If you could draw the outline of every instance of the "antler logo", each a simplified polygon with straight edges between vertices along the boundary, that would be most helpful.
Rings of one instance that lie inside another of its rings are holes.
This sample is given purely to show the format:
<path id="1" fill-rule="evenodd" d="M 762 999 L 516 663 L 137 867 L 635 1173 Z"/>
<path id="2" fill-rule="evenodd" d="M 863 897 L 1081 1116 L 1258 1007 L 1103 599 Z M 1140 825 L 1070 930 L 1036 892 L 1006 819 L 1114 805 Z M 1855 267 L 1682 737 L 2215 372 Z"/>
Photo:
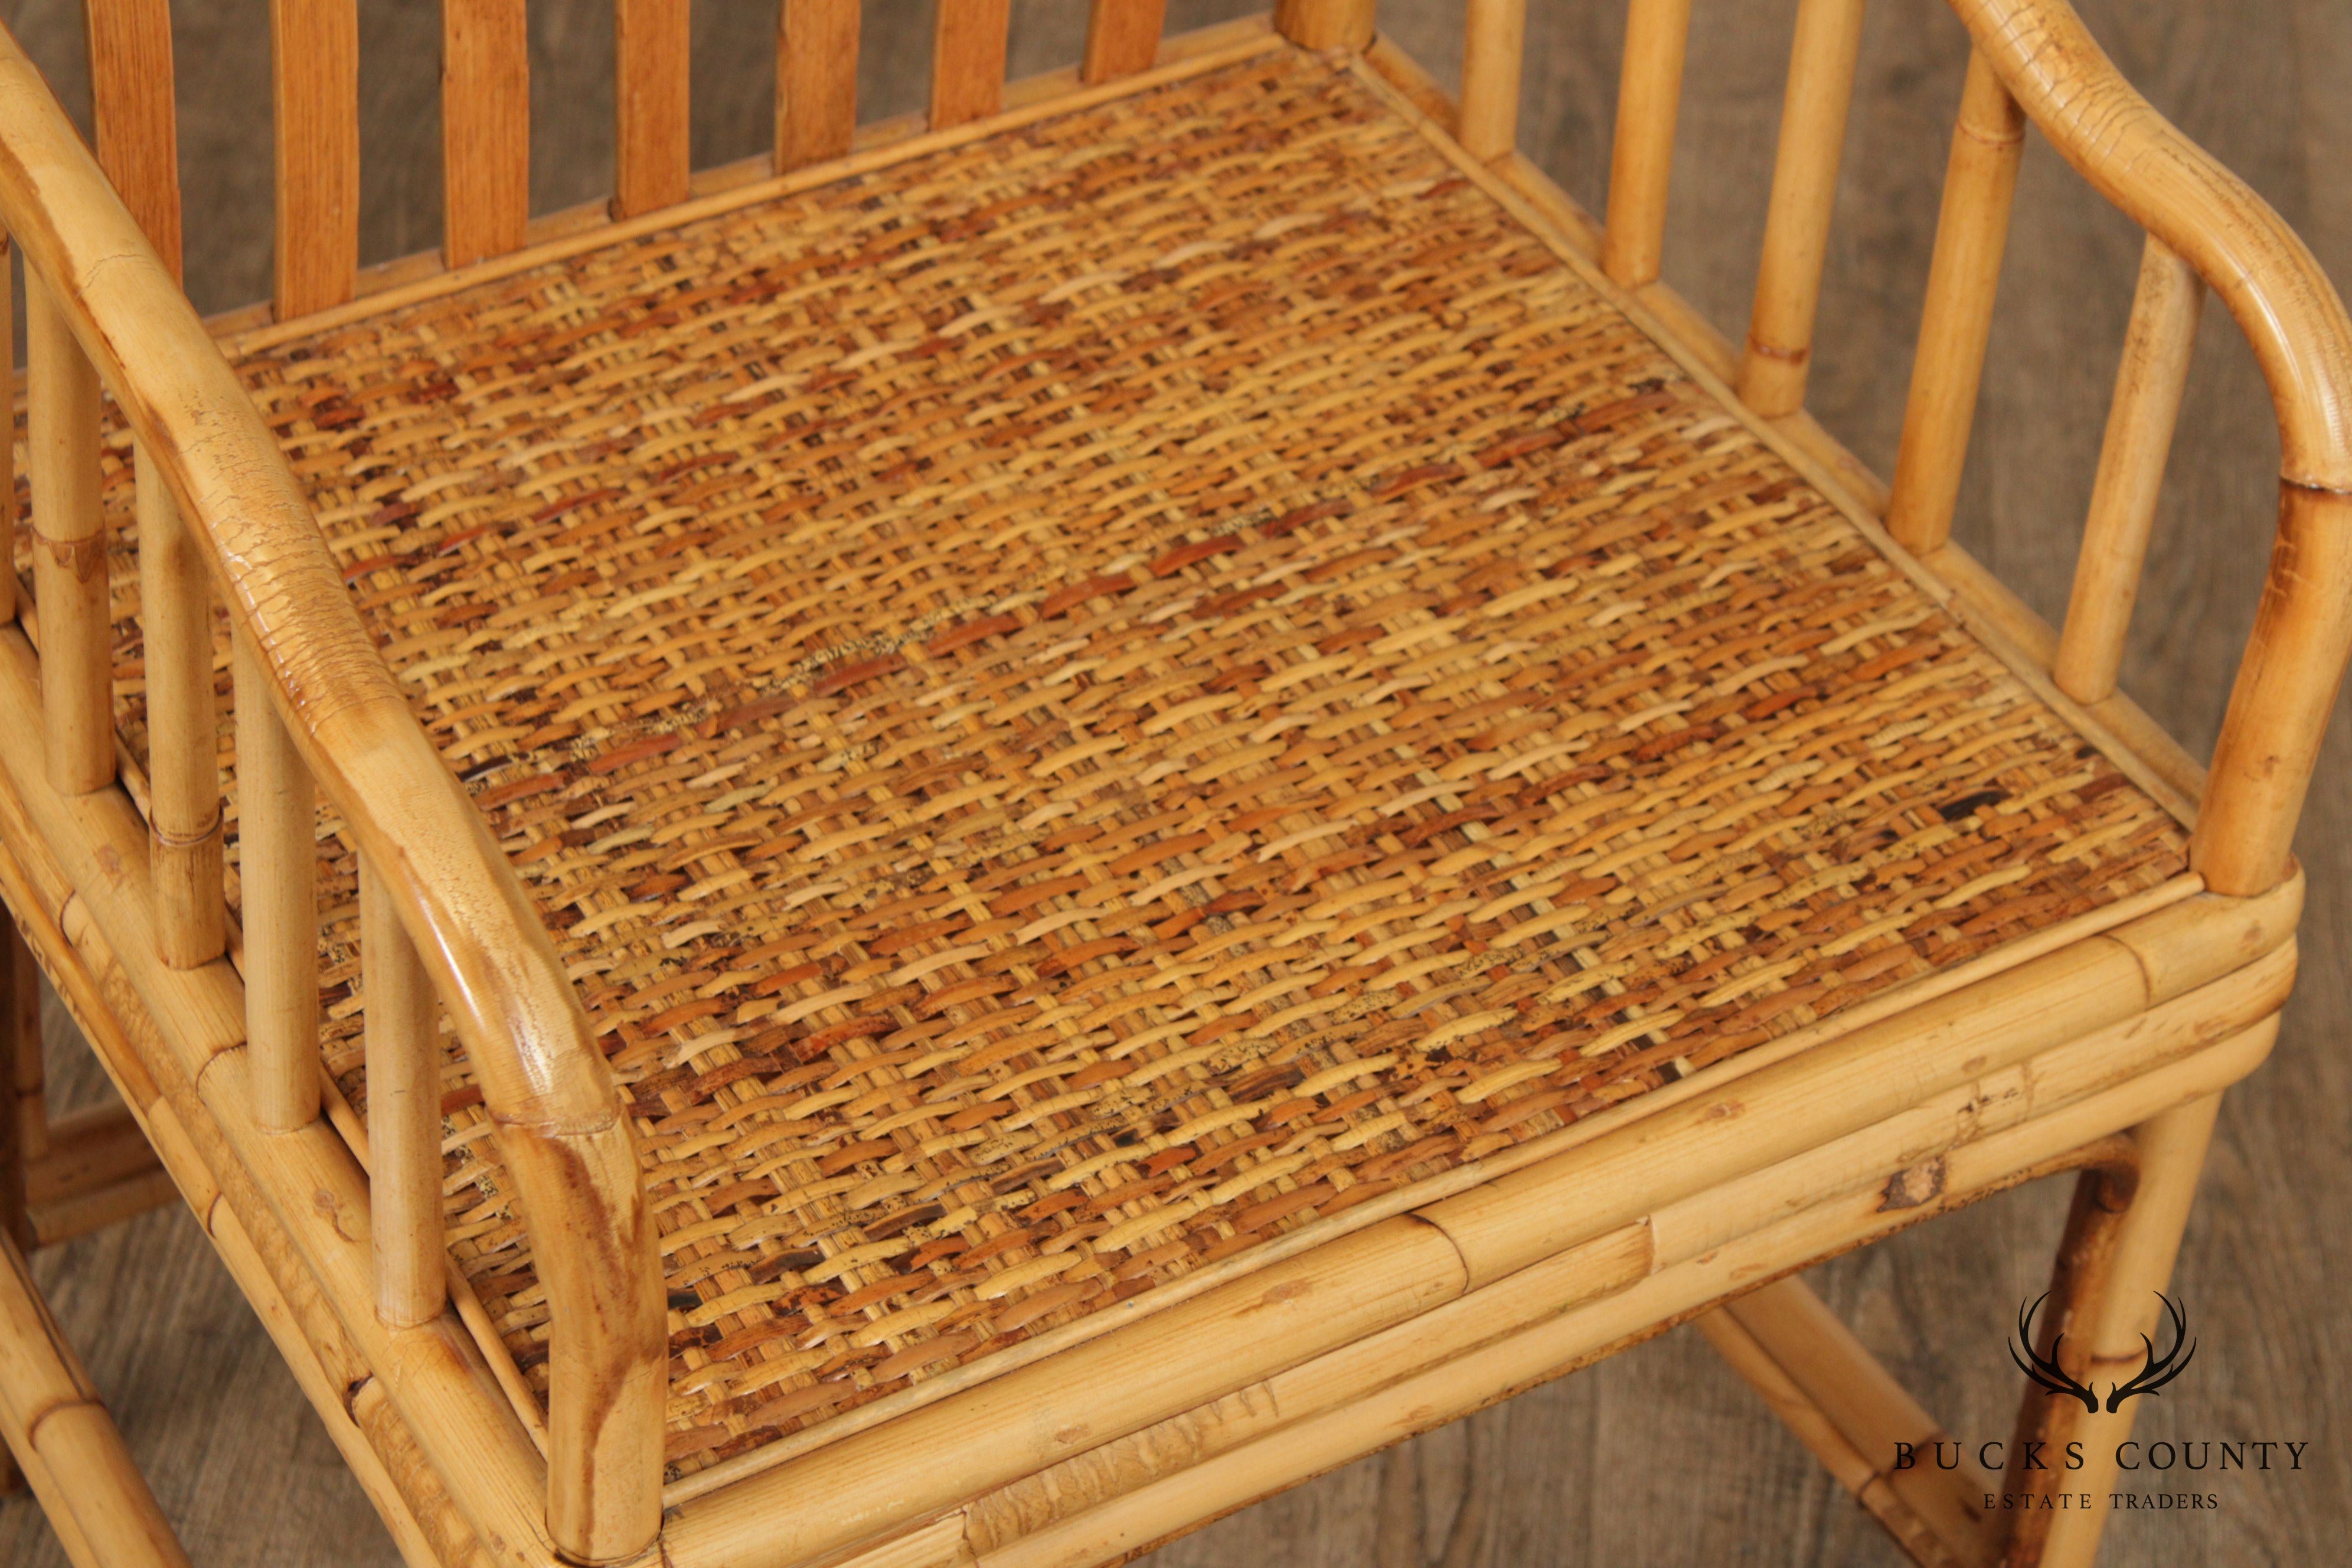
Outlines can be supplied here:
<path id="1" fill-rule="evenodd" d="M 2146 1356 L 2142 1369 L 2127 1381 L 2112 1384 L 2104 1406 L 2108 1413 L 2115 1413 L 2125 1400 L 2138 1394 L 2156 1393 L 2184 1371 L 2196 1352 L 2196 1342 L 2187 1341 L 2185 1311 L 2162 1292 L 2157 1292 L 2173 1326 L 2172 1345 L 2159 1357 L 2151 1338 L 2142 1335 Z M 2021 1309 L 2017 1341 L 2010 1348 L 2013 1361 L 2032 1381 L 2051 1394 L 2079 1399 L 2088 1413 L 2096 1414 L 2102 1406 L 2094 1388 L 2074 1380 L 2059 1363 L 2065 1334 L 2057 1335 L 2046 1358 L 2033 1351 L 2032 1320 L 2048 1297 L 2046 1292 Z"/>

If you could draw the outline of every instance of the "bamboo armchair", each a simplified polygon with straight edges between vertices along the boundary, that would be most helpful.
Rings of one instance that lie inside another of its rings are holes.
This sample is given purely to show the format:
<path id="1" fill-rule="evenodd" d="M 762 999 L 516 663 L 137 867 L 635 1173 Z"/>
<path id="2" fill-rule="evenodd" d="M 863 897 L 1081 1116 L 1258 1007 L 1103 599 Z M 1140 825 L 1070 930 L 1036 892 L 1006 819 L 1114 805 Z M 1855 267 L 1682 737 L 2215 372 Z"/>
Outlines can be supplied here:
<path id="1" fill-rule="evenodd" d="M 166 0 L 89 0 L 96 156 L 0 34 L 0 210 L 28 279 L 24 437 L 0 492 L 21 588 L 0 646 L 0 889 L 16 923 L 0 1147 L 0 1429 L 78 1563 L 182 1561 L 19 1255 L 179 1193 L 193 1208 L 412 1563 L 1048 1568 L 1119 1561 L 1224 1511 L 1692 1319 L 1919 1562 L 2088 1562 L 2100 1514 L 1983 1511 L 1982 1492 L 2053 1484 L 1891 1466 L 1936 1427 L 1792 1276 L 1809 1264 L 2031 1178 L 2077 1173 L 2042 1342 L 2083 1380 L 2133 1363 L 2168 1273 L 2221 1090 L 2263 1061 L 2293 976 L 2301 885 L 2288 847 L 2352 635 L 2352 322 L 2295 237 L 2127 88 L 2061 0 L 1953 0 L 1972 40 L 1897 468 L 1881 487 L 1802 407 L 1861 0 L 1803 0 L 1748 341 L 1732 349 L 1658 279 L 1688 0 L 1633 0 L 1606 220 L 1595 224 L 1513 150 L 1524 0 L 1472 0 L 1459 106 L 1375 35 L 1370 0 L 1283 0 L 1265 21 L 1161 38 L 1160 0 L 1097 0 L 1081 69 L 1006 85 L 1004 0 L 940 0 L 927 116 L 858 125 L 856 0 L 785 0 L 773 160 L 691 171 L 684 0 L 618 0 L 617 163 L 610 206 L 531 218 L 522 0 L 446 0 L 441 254 L 360 268 L 353 0 L 274 5 L 277 275 L 271 304 L 205 324 L 184 300 Z M 2020 152 L 2029 124 L 2149 236 L 2068 617 L 2053 633 L 1948 541 Z M 2209 773 L 2116 691 L 2120 650 L 2205 289 L 2251 340 L 2274 394 L 2284 465 L 2269 584 Z M 120 1088 L 128 1114 L 48 1124 L 26 1016 L 37 960 Z M 2130 1419 L 2029 1394 L 2019 1433 L 2085 1442 L 2088 1492 Z"/>

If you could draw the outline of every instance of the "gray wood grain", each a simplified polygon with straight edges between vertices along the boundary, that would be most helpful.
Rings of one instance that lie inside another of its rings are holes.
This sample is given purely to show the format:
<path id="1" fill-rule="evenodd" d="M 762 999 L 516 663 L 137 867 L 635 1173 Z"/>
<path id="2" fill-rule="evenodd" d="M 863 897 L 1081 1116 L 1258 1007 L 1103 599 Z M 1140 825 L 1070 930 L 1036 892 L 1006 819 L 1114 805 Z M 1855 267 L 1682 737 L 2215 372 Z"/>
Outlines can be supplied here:
<path id="1" fill-rule="evenodd" d="M 1157 1553 L 1154 1567 L 1565 1568 L 1572 1563 L 1895 1563 L 1896 1554 L 1696 1337 L 1685 1331 L 1233 1517 Z M 2352 1523 L 2352 1363 L 2344 1303 L 2352 1298 L 2352 1062 L 2337 1039 L 2352 1009 L 2352 725 L 2336 726 L 2299 845 L 2312 881 L 2301 986 L 2272 1065 L 2231 1096 L 2178 1274 L 2201 1342 L 2194 1370 L 2141 1414 L 2142 1435 L 2310 1439 L 2305 1474 L 2204 1479 L 2219 1511 L 2118 1517 L 2105 1561 L 2116 1564 L 2333 1564 Z M 395 1558 L 261 1331 L 186 1215 L 173 1211 L 60 1249 L 36 1268 L 199 1564 L 392 1563 Z M 1958 535 L 2047 615 L 2062 610 L 2137 261 L 2138 237 L 2038 143 L 2026 163 Z M 1965 40 L 1937 0 L 1886 0 L 1870 13 L 1826 290 L 1811 406 L 1882 474 L 1891 468 Z M 2295 222 L 2342 285 L 2352 276 L 2352 11 L 2339 0 L 2085 0 L 2094 32 L 2147 95 Z M 2209 312 L 2126 668 L 2130 689 L 2195 751 L 2210 745 L 2255 601 L 2271 524 L 2277 441 L 2252 361 L 2219 311 Z M 1815 1271 L 1815 1284 L 1955 1432 L 2005 1436 L 2017 1381 L 2001 1347 L 2019 1297 L 2040 1288 L 2065 1197 L 2054 1187 L 2014 1194 Z M 1751 285 L 1794 0 L 1702 0 L 1693 40 L 1666 255 L 1668 276 L 1738 338 Z M 268 280 L 266 0 L 176 0 L 190 292 L 208 310 L 257 297 Z M 363 252 L 381 260 L 437 241 L 436 6 L 364 5 Z M 1603 196 L 1622 0 L 1561 0 L 1532 8 L 1522 144 L 1588 205 Z M 532 0 L 536 206 L 594 200 L 611 178 L 610 7 L 600 0 Z M 769 135 L 771 5 L 697 6 L 695 155 L 698 164 L 758 153 Z M 929 58 L 928 8 L 918 0 L 870 0 L 860 86 L 869 117 L 919 107 Z M 80 115 L 86 93 L 73 0 L 0 0 L 0 13 Z M 1016 4 L 1013 67 L 1036 70 L 1076 58 L 1085 8 L 1075 0 Z M 1387 0 L 1383 26 L 1444 78 L 1458 68 L 1458 4 Z M 63 1563 L 35 1507 L 0 1502 L 0 1561 L 46 1568 Z M 1174 0 L 1171 23 L 1192 26 L 1248 9 L 1237 0 Z M 55 1072 L 80 1049 L 59 1026 Z"/>

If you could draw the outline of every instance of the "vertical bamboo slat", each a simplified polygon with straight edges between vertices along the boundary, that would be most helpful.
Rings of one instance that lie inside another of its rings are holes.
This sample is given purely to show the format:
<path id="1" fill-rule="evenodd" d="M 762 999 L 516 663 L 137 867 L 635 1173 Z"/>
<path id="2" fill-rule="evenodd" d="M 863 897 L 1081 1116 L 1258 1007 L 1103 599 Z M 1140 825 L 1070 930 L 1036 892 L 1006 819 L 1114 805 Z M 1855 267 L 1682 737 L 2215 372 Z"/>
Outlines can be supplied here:
<path id="1" fill-rule="evenodd" d="M 219 956 L 225 948 L 225 931 L 217 715 L 214 688 L 211 605 L 204 560 L 151 458 L 142 447 L 135 455 L 142 637 L 149 728 L 149 820 L 158 944 L 163 962 L 173 968 L 193 968 Z"/>
<path id="2" fill-rule="evenodd" d="M 1462 89 L 1457 140 L 1475 157 L 1489 162 L 1510 152 L 1515 145 L 1521 88 L 1527 0 L 1469 0 L 1466 13 Z"/>
<path id="3" fill-rule="evenodd" d="M 312 781 L 275 708 L 268 666 L 242 632 L 235 637 L 235 712 L 247 1047 L 255 1119 L 266 1131 L 282 1132 L 304 1128 L 319 1115 L 315 799 Z"/>
<path id="4" fill-rule="evenodd" d="M 1661 272 L 1663 240 L 1690 14 L 1690 0 L 1633 0 L 1629 10 L 1601 249 L 1601 264 L 1606 276 L 1624 288 L 1638 289 L 1656 280 Z"/>
<path id="5" fill-rule="evenodd" d="M 2116 384 L 2068 610 L 2053 670 L 2055 682 L 2069 696 L 2086 704 L 2113 695 L 2172 438 L 2187 381 L 2203 297 L 2202 283 L 2180 258 L 2151 236 L 2146 243 L 2135 299 Z"/>
<path id="6" fill-rule="evenodd" d="M 278 319 L 286 320 L 348 301 L 357 288 L 359 209 L 358 20 L 356 0 L 271 0 L 273 127 L 275 153 L 275 218 L 273 301 Z"/>
<path id="7" fill-rule="evenodd" d="M 84 6 L 95 148 L 99 163 L 175 279 L 181 268 L 182 219 L 177 163 L 173 66 L 169 0 L 91 0 Z"/>
<path id="8" fill-rule="evenodd" d="M 1864 13 L 1864 0 L 1801 0 L 1798 12 L 1769 211 L 1750 324 L 1737 390 L 1758 413 L 1775 418 L 1796 413 L 1803 403 L 1818 303 Z"/>
<path id="9" fill-rule="evenodd" d="M 626 217 L 681 201 L 688 195 L 690 174 L 689 115 L 690 0 L 615 0 L 616 86 L 616 142 L 614 216 Z"/>
<path id="10" fill-rule="evenodd" d="M 1957 501 L 1987 346 L 2023 139 L 2024 115 L 1980 50 L 1972 52 L 1948 163 L 1887 518 L 1890 533 L 1913 551 L 1927 552 L 1946 543 Z"/>
<path id="11" fill-rule="evenodd" d="M 994 114 L 1002 108 L 1011 0 L 936 0 L 929 122 L 933 129 L 945 129 Z"/>
<path id="12" fill-rule="evenodd" d="M 861 11 L 860 0 L 782 0 L 779 9 L 775 161 L 779 174 L 845 155 L 851 150 L 856 124 L 856 84 Z"/>
<path id="13" fill-rule="evenodd" d="M 530 113 L 527 18 L 524 0 L 443 0 L 442 112 L 446 263 L 453 268 L 509 252 L 523 245 L 528 216 Z"/>
<path id="14" fill-rule="evenodd" d="M 1092 0 L 1082 68 L 1083 79 L 1090 84 L 1108 81 L 1150 69 L 1156 59 L 1160 37 L 1163 29 L 1166 0 Z"/>
<path id="15" fill-rule="evenodd" d="M 1301 47 L 1318 50 L 1361 50 L 1370 43 L 1375 30 L 1375 0 L 1276 0 L 1273 15 L 1276 29 Z"/>
<path id="16" fill-rule="evenodd" d="M 442 1215 L 438 1046 L 431 986 L 383 879 L 363 860 L 361 872 L 360 902 L 372 1232 L 377 1313 L 393 1326 L 414 1326 L 437 1316 L 446 1300 Z"/>
<path id="17" fill-rule="evenodd" d="M 48 288 L 38 278 L 28 278 L 28 453 L 32 495 L 36 598 L 39 612 L 41 685 L 49 783 L 63 794 L 82 795 L 102 787 L 114 778 L 110 626 L 104 521 L 100 495 L 98 377 Z"/>

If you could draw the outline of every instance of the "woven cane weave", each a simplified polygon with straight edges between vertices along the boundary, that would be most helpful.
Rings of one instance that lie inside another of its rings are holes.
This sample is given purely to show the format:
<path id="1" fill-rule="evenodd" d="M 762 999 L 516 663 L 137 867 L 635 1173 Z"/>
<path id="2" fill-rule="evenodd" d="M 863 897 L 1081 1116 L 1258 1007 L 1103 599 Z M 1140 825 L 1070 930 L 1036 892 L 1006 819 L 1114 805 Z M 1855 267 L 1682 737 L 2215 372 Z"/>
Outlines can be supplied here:
<path id="1" fill-rule="evenodd" d="M 319 333 L 245 363 L 384 651 L 544 911 L 635 1113 L 671 1290 L 673 1474 L 688 1472 L 1645 1090 L 2183 870 L 2185 835 L 1653 343 L 1344 70 L 1286 53 Z M 545 1306 L 471 1077 L 454 1053 L 446 1068 L 448 1226 L 456 1256 L 527 1375 L 544 1387 Z M 362 1101 L 353 858 L 325 824 L 327 1066 Z M 129 736 L 139 748 L 135 646 L 124 648 Z"/>

